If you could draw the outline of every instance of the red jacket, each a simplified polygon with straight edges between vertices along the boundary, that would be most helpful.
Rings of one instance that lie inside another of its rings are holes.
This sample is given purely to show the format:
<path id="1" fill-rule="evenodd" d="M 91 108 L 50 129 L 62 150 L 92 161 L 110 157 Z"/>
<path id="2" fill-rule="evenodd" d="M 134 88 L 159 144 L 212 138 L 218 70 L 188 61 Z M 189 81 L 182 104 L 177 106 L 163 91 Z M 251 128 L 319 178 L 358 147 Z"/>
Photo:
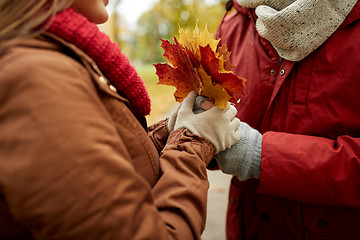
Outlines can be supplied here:
<path id="1" fill-rule="evenodd" d="M 261 174 L 260 179 L 241 182 L 234 178 L 231 182 L 227 222 L 227 239 L 292 239 L 360 239 L 360 20 L 360 5 L 359 1 L 340 28 L 319 48 L 300 62 L 281 61 L 270 43 L 259 35 L 255 26 L 256 15 L 253 10 L 241 7 L 235 3 L 236 11 L 225 17 L 218 30 L 222 43 L 226 42 L 232 54 L 232 62 L 238 75 L 247 79 L 245 90 L 246 95 L 238 105 L 238 117 L 263 133 Z"/>

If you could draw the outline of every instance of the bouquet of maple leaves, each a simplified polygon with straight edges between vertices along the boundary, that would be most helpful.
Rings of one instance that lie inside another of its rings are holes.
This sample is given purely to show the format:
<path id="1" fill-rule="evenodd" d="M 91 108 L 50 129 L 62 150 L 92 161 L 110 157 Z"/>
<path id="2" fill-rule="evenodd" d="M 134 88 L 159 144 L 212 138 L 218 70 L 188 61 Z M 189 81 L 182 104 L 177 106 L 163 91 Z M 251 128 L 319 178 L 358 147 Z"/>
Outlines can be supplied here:
<path id="1" fill-rule="evenodd" d="M 239 101 L 240 94 L 243 94 L 243 88 L 246 80 L 236 75 L 232 71 L 233 66 L 230 63 L 230 53 L 227 48 L 226 44 L 219 46 L 220 39 L 216 40 L 206 27 L 201 32 L 196 24 L 192 38 L 189 31 L 184 31 L 181 27 L 179 31 L 180 35 L 179 42 L 174 36 L 174 43 L 171 43 L 167 40 L 160 39 L 162 42 L 161 46 L 164 50 L 164 56 L 171 65 L 167 63 L 162 63 L 154 64 L 159 80 L 158 84 L 174 86 L 176 89 L 174 96 L 177 102 L 182 102 L 189 92 L 196 91 L 200 95 L 206 97 L 221 109 L 226 109 L 228 102 L 235 104 Z"/>

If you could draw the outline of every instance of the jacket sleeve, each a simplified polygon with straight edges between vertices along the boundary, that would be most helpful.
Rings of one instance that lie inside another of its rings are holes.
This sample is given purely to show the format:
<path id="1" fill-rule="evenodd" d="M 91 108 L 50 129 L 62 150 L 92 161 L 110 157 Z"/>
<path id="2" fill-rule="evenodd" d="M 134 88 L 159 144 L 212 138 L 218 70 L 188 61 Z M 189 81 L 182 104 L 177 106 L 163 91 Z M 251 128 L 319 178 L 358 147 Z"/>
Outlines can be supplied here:
<path id="1" fill-rule="evenodd" d="M 170 134 L 167 145 L 161 153 L 160 162 L 163 173 L 154 189 L 135 171 L 128 154 L 109 114 L 99 98 L 87 72 L 83 67 L 73 61 L 66 60 L 59 54 L 49 59 L 45 56 L 40 62 L 36 53 L 23 62 L 19 61 L 2 67 L 0 74 L 0 157 L 0 186 L 12 215 L 20 224 L 30 229 L 35 239 L 85 239 L 89 240 L 122 239 L 199 239 L 204 226 L 208 183 L 206 175 L 206 165 L 214 154 L 214 147 L 204 139 L 189 135 L 184 131 L 176 131 Z"/>
<path id="2" fill-rule="evenodd" d="M 262 161 L 259 187 L 258 193 L 296 200 L 318 205 L 360 207 L 360 190 L 359 186 L 360 180 L 360 139 L 347 136 L 341 136 L 334 140 L 324 138 L 308 136 L 274 132 L 269 132 L 264 134 L 263 138 Z"/>
<path id="3" fill-rule="evenodd" d="M 207 194 L 209 184 L 207 179 L 206 166 L 210 162 L 215 150 L 211 143 L 201 137 L 191 134 L 187 131 L 181 130 L 176 130 L 171 132 L 167 143 L 161 154 L 160 160 L 162 175 L 153 190 L 156 205 L 161 213 L 162 217 L 166 219 L 166 223 L 171 234 L 176 239 L 198 239 L 205 227 Z M 205 161 L 199 164 L 192 164 L 198 158 L 205 159 Z M 187 226 L 191 226 L 190 232 Z"/>

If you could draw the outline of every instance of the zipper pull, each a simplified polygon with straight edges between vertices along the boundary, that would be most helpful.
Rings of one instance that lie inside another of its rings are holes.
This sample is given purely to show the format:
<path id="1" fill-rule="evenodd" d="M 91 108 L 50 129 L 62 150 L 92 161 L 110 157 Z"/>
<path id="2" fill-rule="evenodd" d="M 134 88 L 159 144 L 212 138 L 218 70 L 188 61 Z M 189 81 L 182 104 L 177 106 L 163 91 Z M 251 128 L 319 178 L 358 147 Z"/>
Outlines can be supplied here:
<path id="1" fill-rule="evenodd" d="M 229 0 L 226 4 L 226 6 L 225 7 L 227 12 L 228 12 L 232 9 L 234 4 L 233 1 L 234 0 Z"/>

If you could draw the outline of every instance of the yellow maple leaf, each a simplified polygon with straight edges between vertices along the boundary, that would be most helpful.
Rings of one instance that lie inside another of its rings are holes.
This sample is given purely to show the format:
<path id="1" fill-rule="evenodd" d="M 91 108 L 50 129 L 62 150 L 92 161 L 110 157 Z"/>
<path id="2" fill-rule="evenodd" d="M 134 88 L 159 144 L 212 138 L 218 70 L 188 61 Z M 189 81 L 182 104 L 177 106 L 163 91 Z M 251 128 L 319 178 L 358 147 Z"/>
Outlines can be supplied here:
<path id="1" fill-rule="evenodd" d="M 197 69 L 197 70 L 202 81 L 202 84 L 200 90 L 200 95 L 205 96 L 217 106 L 221 109 L 227 109 L 227 105 L 229 100 L 231 97 L 220 84 L 214 84 L 213 85 L 211 77 L 205 72 L 205 70 L 201 67 Z"/>
<path id="2" fill-rule="evenodd" d="M 197 24 L 196 25 L 192 35 L 189 31 L 190 30 L 185 30 L 180 27 L 179 30 L 180 40 L 179 38 L 179 43 L 183 46 L 187 48 L 193 53 L 197 56 L 199 56 L 199 46 L 206 47 L 204 46 L 209 45 L 212 50 L 212 51 L 216 52 L 218 44 L 219 44 L 220 40 L 216 40 L 213 35 L 208 30 L 207 24 L 205 27 L 203 31 L 200 31 Z"/>

